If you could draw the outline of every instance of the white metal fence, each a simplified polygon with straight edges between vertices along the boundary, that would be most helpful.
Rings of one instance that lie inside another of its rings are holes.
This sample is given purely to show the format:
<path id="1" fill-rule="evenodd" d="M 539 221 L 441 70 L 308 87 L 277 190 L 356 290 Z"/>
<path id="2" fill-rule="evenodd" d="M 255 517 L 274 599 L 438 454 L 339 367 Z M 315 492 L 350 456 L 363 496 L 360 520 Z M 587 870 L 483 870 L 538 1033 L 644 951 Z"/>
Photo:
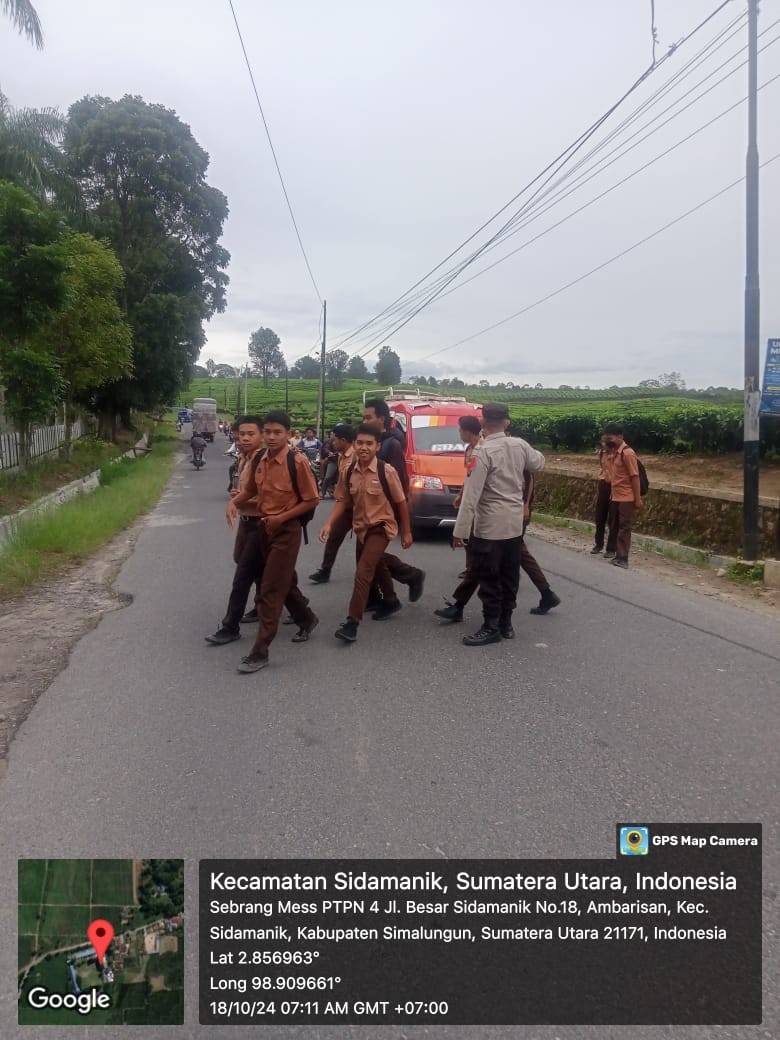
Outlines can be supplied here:
<path id="1" fill-rule="evenodd" d="M 55 452 L 64 441 L 65 431 L 64 423 L 50 426 L 37 427 L 32 430 L 30 437 L 29 454 L 31 459 L 42 457 Z M 19 441 L 17 432 L 10 433 L 0 433 L 0 470 L 5 471 L 13 470 L 19 468 Z M 79 418 L 72 425 L 72 439 L 76 440 L 86 433 L 86 424 Z"/>

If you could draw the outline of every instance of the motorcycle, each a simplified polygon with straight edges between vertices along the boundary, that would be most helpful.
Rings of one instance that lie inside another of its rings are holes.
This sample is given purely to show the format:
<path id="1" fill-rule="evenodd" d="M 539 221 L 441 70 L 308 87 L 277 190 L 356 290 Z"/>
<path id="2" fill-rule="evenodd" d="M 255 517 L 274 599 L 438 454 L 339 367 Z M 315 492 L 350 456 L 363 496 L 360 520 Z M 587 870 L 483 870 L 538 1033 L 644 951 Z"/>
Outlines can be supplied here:
<path id="1" fill-rule="evenodd" d="M 192 463 L 197 471 L 198 470 L 203 467 L 205 463 L 203 455 L 203 450 L 193 449 Z"/>

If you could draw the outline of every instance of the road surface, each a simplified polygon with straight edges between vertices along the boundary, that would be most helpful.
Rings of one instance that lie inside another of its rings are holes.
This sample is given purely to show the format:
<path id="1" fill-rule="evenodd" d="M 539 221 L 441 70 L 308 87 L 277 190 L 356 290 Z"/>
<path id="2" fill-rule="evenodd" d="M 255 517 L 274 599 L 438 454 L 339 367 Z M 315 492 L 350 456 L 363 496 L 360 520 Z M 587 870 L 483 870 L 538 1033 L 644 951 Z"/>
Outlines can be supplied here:
<path id="1" fill-rule="evenodd" d="M 0 781 L 1 863 L 0 1037 L 52 1037 L 50 1029 L 16 1026 L 16 857 L 184 857 L 187 862 L 187 928 L 194 928 L 199 857 L 509 857 L 538 858 L 613 857 L 616 820 L 764 822 L 765 1024 L 761 1027 L 643 1027 L 632 1033 L 643 1040 L 780 1037 L 777 976 L 778 796 L 778 686 L 780 643 L 775 622 L 572 551 L 531 543 L 564 603 L 546 618 L 527 615 L 538 596 L 523 580 L 514 642 L 473 650 L 459 641 L 479 620 L 476 602 L 463 625 L 439 627 L 431 612 L 451 590 L 464 559 L 439 536 L 417 543 L 407 555 L 429 572 L 424 597 L 384 624 L 366 620 L 356 646 L 341 645 L 331 635 L 344 616 L 351 586 L 352 543 L 345 543 L 329 586 L 307 586 L 321 623 L 309 644 L 291 644 L 292 627 L 281 627 L 269 668 L 251 677 L 234 671 L 253 634 L 227 647 L 213 648 L 202 640 L 220 622 L 231 578 L 231 537 L 223 518 L 227 466 L 217 440 L 204 470 L 194 473 L 182 451 L 172 481 L 115 583 L 133 599 L 84 637 L 13 741 L 7 775 Z M 621 1027 L 269 1027 L 264 1038 L 372 1037 L 610 1038 L 625 1035 Z M 206 1037 L 211 1031 L 197 1026 L 197 943 L 187 943 L 187 1026 L 144 1029 L 143 1037 Z M 316 568 L 320 552 L 315 530 L 298 566 L 303 577 Z M 231 1039 L 260 1035 L 254 1028 L 232 1027 Z"/>

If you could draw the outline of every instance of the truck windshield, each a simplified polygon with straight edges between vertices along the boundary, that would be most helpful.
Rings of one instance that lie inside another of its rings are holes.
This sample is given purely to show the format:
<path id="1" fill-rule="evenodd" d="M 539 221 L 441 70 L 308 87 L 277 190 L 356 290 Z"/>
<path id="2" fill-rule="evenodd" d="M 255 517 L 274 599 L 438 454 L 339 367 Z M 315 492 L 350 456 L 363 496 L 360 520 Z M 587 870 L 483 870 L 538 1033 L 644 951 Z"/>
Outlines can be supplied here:
<path id="1" fill-rule="evenodd" d="M 458 425 L 418 425 L 413 421 L 415 451 L 421 452 L 444 453 L 464 453 L 466 445 L 460 440 Z M 444 417 L 428 416 L 417 416 L 413 419 L 423 419 L 442 422 Z"/>

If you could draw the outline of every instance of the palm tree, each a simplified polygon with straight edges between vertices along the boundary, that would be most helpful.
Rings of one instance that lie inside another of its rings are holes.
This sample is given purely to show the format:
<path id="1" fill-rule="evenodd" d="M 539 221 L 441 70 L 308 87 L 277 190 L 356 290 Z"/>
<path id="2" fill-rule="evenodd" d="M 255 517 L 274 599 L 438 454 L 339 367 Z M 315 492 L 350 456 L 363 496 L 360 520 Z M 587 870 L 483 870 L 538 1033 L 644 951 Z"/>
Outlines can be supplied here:
<path id="1" fill-rule="evenodd" d="M 44 44 L 43 33 L 39 17 L 30 0 L 0 0 L 0 8 L 12 21 L 19 32 L 25 35 L 32 44 L 38 49 L 42 49 Z"/>
<path id="2" fill-rule="evenodd" d="M 0 177 L 24 187 L 42 201 L 55 202 L 57 206 L 71 214 L 83 212 L 83 206 L 77 182 L 63 171 L 65 162 L 60 146 L 65 132 L 66 120 L 56 109 L 14 108 L 0 91 Z"/>

